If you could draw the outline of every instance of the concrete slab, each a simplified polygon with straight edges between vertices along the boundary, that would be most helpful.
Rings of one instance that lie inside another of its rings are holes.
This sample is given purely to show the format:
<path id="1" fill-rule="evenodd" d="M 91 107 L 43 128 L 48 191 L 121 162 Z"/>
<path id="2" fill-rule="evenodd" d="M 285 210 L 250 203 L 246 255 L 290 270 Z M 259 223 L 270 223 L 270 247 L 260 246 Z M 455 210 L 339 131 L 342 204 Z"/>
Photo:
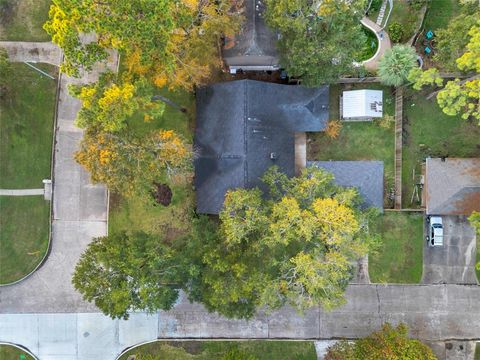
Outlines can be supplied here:
<path id="1" fill-rule="evenodd" d="M 39 349 L 37 353 L 41 359 L 48 358 L 55 356 L 75 356 L 77 345 L 76 341 L 77 319 L 76 314 L 59 314 L 53 317 L 48 314 L 39 314 L 37 318 L 38 320 L 38 339 Z"/>

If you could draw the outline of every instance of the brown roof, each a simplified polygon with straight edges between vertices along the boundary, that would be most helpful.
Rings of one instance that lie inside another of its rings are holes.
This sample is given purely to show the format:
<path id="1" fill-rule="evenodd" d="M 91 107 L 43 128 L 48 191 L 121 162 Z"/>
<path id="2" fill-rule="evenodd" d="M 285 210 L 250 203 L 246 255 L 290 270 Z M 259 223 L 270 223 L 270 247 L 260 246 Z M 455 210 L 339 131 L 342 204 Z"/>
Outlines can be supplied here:
<path id="1" fill-rule="evenodd" d="M 474 211 L 480 211 L 480 158 L 447 158 L 443 160 L 438 158 L 427 158 L 426 163 L 426 210 L 427 214 L 446 215 L 469 215 Z"/>

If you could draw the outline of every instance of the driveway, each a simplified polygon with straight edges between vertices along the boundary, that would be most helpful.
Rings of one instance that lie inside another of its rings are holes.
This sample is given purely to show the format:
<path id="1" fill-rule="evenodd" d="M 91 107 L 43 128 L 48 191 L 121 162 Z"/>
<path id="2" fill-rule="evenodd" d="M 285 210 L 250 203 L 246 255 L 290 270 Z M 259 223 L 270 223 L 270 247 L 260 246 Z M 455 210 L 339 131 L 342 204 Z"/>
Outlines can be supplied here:
<path id="1" fill-rule="evenodd" d="M 475 272 L 475 261 L 476 241 L 474 229 L 470 226 L 466 216 L 442 216 L 444 227 L 444 247 L 429 247 L 426 241 L 424 241 L 423 260 L 423 270 L 422 283 L 430 284 L 443 283 L 466 284 L 477 284 Z M 425 221 L 424 233 L 426 234 L 427 226 Z"/>

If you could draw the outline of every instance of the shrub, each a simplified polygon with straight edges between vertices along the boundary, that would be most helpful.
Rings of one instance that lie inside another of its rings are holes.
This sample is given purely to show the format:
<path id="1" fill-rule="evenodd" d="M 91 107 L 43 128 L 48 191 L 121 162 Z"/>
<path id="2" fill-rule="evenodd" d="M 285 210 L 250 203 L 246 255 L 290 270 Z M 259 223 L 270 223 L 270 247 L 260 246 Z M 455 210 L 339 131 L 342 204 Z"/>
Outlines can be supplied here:
<path id="1" fill-rule="evenodd" d="M 370 12 L 372 12 L 379 11 L 383 2 L 383 0 L 373 0 L 370 6 L 369 11 Z"/>
<path id="2" fill-rule="evenodd" d="M 380 126 L 381 128 L 388 129 L 394 124 L 395 120 L 394 116 L 390 115 L 384 115 L 383 117 L 378 119 L 376 122 L 376 124 Z"/>
<path id="3" fill-rule="evenodd" d="M 416 10 L 418 10 L 427 3 L 427 0 L 409 0 L 408 2 L 410 6 L 411 7 Z"/>
<path id="4" fill-rule="evenodd" d="M 336 139 L 339 136 L 341 128 L 342 128 L 342 123 L 338 120 L 333 120 L 329 121 L 325 130 L 325 134 L 330 138 L 332 139 Z"/>
<path id="5" fill-rule="evenodd" d="M 396 43 L 400 42 L 404 35 L 404 33 L 403 28 L 401 24 L 397 22 L 394 22 L 389 25 L 387 30 L 391 40 Z"/>

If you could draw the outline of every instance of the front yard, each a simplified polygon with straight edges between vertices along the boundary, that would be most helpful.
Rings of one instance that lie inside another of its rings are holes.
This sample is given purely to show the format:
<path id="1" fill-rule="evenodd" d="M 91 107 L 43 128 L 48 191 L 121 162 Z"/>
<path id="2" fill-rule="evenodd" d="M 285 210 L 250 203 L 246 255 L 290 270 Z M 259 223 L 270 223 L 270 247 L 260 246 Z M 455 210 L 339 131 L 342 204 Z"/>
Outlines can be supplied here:
<path id="1" fill-rule="evenodd" d="M 109 233 L 124 231 L 142 231 L 153 234 L 162 234 L 167 240 L 171 240 L 187 231 L 191 223 L 190 219 L 194 205 L 194 191 L 189 181 L 178 181 L 172 187 L 172 203 L 166 207 L 155 202 L 153 198 L 147 203 L 136 197 L 124 198 L 116 194 L 111 194 L 110 200 L 109 227 Z M 194 101 L 193 94 L 182 91 L 172 92 L 163 89 L 157 92 L 187 110 L 186 114 L 167 104 L 163 117 L 146 123 L 140 116 L 135 116 L 129 120 L 129 130 L 139 134 L 143 134 L 156 129 L 173 129 L 191 142 L 193 137 L 192 131 L 194 111 Z"/>
<path id="2" fill-rule="evenodd" d="M 411 201 L 414 184 L 413 172 L 417 175 L 421 175 L 421 165 L 427 157 L 480 157 L 480 128 L 476 123 L 463 120 L 459 117 L 454 117 L 444 114 L 437 104 L 435 99 L 427 100 L 426 95 L 431 91 L 416 92 L 409 88 L 405 93 L 404 104 L 404 137 L 402 178 L 403 208 L 419 207 L 420 203 Z"/>
<path id="3" fill-rule="evenodd" d="M 387 195 L 394 183 L 394 124 L 392 123 L 389 129 L 379 126 L 377 122 L 344 122 L 338 138 L 334 139 L 329 138 L 324 132 L 314 133 L 309 133 L 307 141 L 307 160 L 380 160 L 384 162 L 385 180 L 384 190 Z M 384 92 L 384 114 L 389 115 L 394 115 L 394 99 L 391 92 L 391 88 L 377 84 L 354 84 L 346 86 L 334 84 L 330 86 L 330 119 L 335 120 L 339 118 L 339 96 L 343 90 L 372 88 L 373 89 L 382 89 Z M 391 207 L 390 202 L 385 195 L 385 207 Z"/>
<path id="4" fill-rule="evenodd" d="M 51 41 L 48 35 L 42 28 L 43 24 L 48 18 L 48 12 L 51 4 L 51 0 L 2 0 L 0 3 L 0 40 L 17 41 Z"/>
<path id="5" fill-rule="evenodd" d="M 309 341 L 201 341 L 160 341 L 143 345 L 122 355 L 119 360 L 126 360 L 131 354 L 149 354 L 165 360 L 223 360 L 227 359 L 264 360 L 316 360 L 317 356 L 313 342 Z"/>
<path id="6" fill-rule="evenodd" d="M 369 272 L 371 283 L 419 283 L 422 275 L 423 229 L 423 213 L 391 212 L 385 212 L 385 215 L 379 217 L 375 227 L 376 232 L 380 235 L 381 241 L 380 247 L 376 252 L 369 254 Z"/>
<path id="7" fill-rule="evenodd" d="M 0 100 L 0 111 L 2 115 L 0 121 L 0 189 L 10 189 L 43 188 L 42 179 L 50 179 L 51 171 L 51 153 L 56 87 L 56 82 L 43 76 L 22 64 L 13 64 L 14 78 L 9 85 L 9 90 L 6 96 Z M 42 196 L 13 197 L 1 196 L 0 201 L 0 284 L 8 283 L 19 279 L 31 272 L 44 256 L 48 244 L 50 203 L 44 200 Z M 40 65 L 45 70 L 55 75 L 53 66 Z"/>

